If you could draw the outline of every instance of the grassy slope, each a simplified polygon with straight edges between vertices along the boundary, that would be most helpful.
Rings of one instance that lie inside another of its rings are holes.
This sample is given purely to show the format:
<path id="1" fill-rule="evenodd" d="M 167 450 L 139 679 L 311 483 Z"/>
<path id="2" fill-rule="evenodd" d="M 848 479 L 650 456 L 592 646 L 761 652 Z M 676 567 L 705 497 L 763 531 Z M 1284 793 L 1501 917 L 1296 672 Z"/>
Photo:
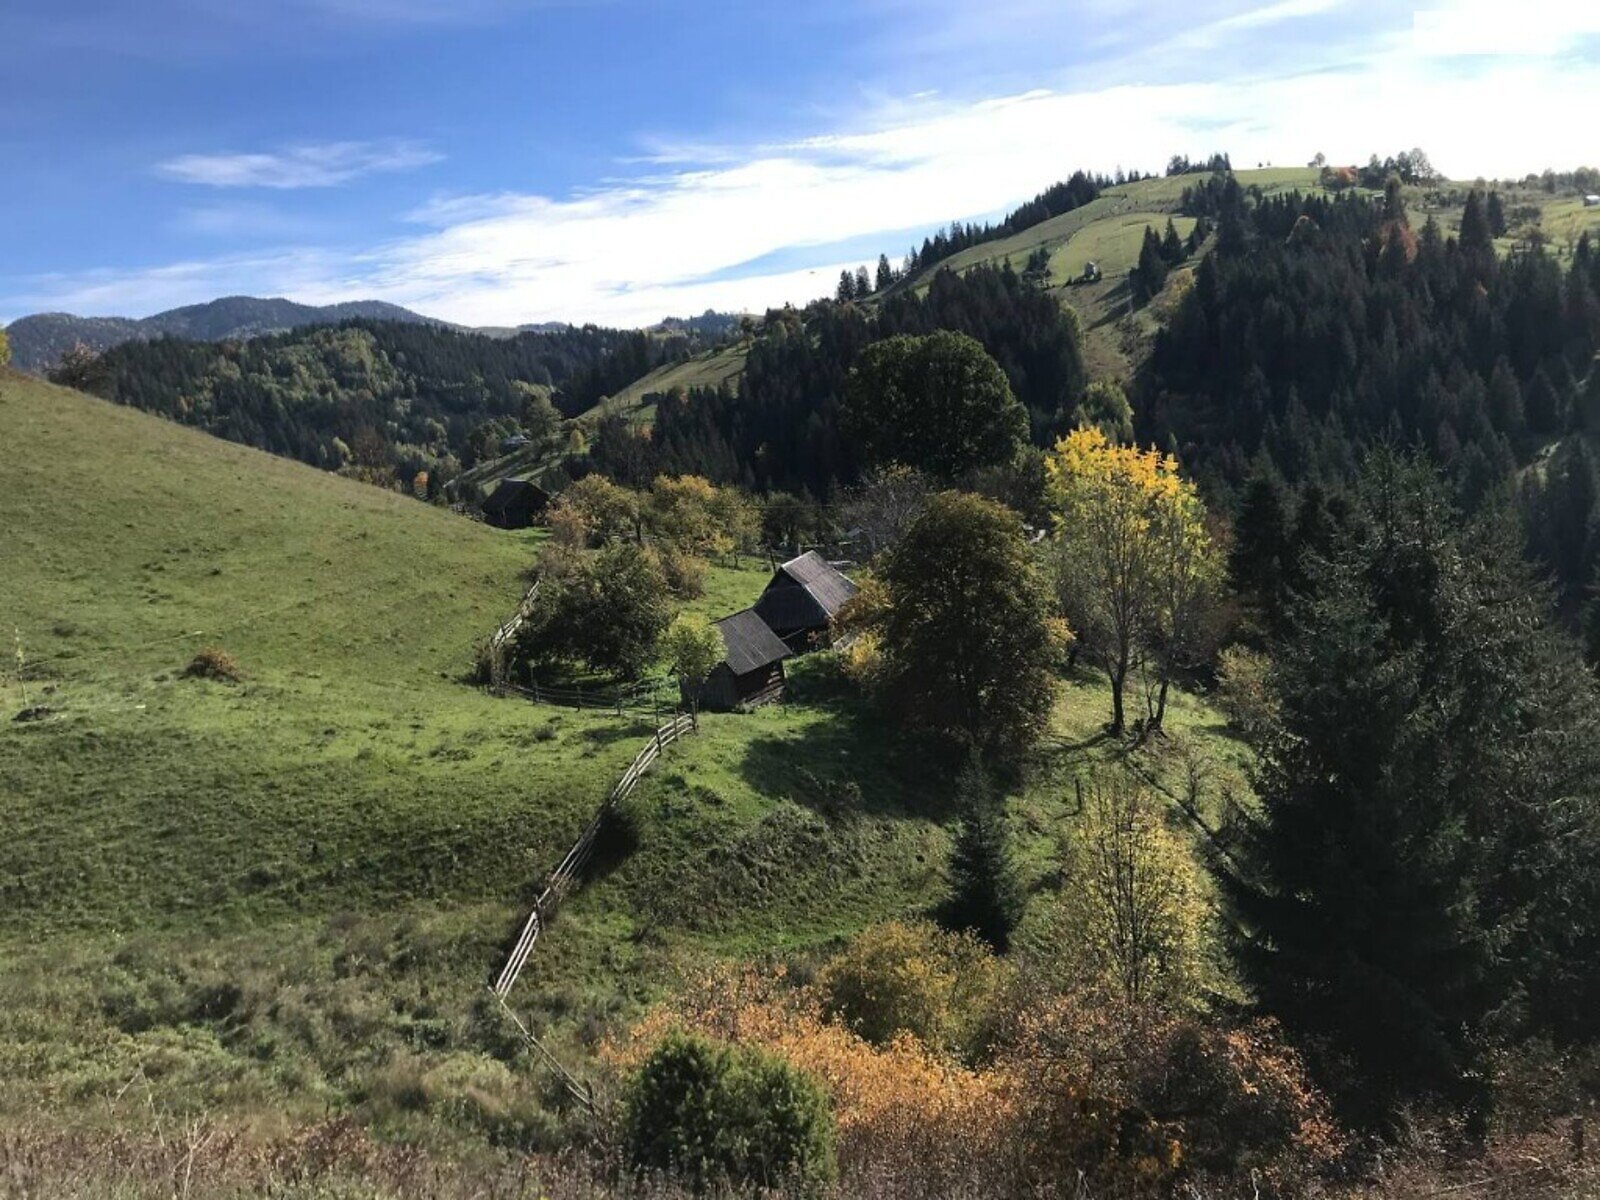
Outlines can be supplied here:
<path id="1" fill-rule="evenodd" d="M 488 697 L 457 681 L 474 644 L 516 598 L 537 535 L 505 535 L 390 495 L 29 380 L 0 376 L 0 428 L 15 468 L 0 501 L 1 620 L 22 630 L 31 695 L 57 711 L 41 722 L 0 725 L 0 1039 L 0 1120 L 43 1110 L 61 1120 L 137 1124 L 154 1111 L 202 1108 L 268 1123 L 348 1110 L 390 1133 L 473 1147 L 489 1139 L 535 1145 L 555 1136 L 546 1080 L 516 1050 L 481 991 L 529 895 L 643 740 L 642 724 Z M 885 916 L 926 910 L 942 894 L 951 771 L 908 749 L 837 685 L 825 658 L 796 666 L 793 703 L 748 716 L 710 716 L 638 791 L 631 812 L 637 842 L 572 899 L 535 953 L 516 1003 L 573 1060 L 693 962 L 708 956 L 817 949 Z M 1070 776 L 1112 753 L 1094 737 L 1107 705 L 1102 685 L 1082 680 L 1064 689 L 1056 738 L 1041 751 L 1015 810 L 1023 860 L 1038 886 L 1051 886 L 1070 811 Z M 1207 709 L 1180 698 L 1176 720 L 1227 778 L 1238 778 L 1237 754 Z M 766 581 L 764 566 L 716 569 L 700 607 L 715 613 L 748 601 Z M 239 686 L 183 678 L 179 672 L 200 644 L 224 645 L 250 673 Z M 20 688 L 9 676 L 0 691 L 0 715 L 21 707 Z"/>
<path id="2" fill-rule="evenodd" d="M 745 347 L 736 344 L 703 353 L 693 358 L 663 365 L 565 424 L 565 429 L 591 438 L 602 418 L 617 414 L 635 426 L 648 426 L 654 418 L 654 404 L 645 400 L 647 396 L 665 393 L 677 388 L 716 387 L 736 381 L 743 370 Z M 485 462 L 462 474 L 461 479 L 491 491 L 499 480 L 514 476 L 535 476 L 567 457 L 567 438 L 562 436 L 555 449 L 527 449 Z"/>
<path id="3" fill-rule="evenodd" d="M 1110 188 L 1086 206 L 1043 222 L 1011 237 L 973 247 L 935 266 L 962 271 L 980 265 L 1010 265 L 1021 272 L 1032 252 L 1042 247 L 1050 254 L 1048 283 L 1063 302 L 1075 310 L 1083 324 L 1086 362 L 1092 376 L 1126 377 L 1133 369 L 1132 347 L 1151 332 L 1138 314 L 1131 329 L 1125 320 L 1128 302 L 1127 273 L 1136 263 L 1146 225 L 1161 232 L 1170 216 L 1183 236 L 1193 227 L 1193 220 L 1176 215 L 1183 189 L 1199 180 L 1198 175 L 1149 179 Z M 1312 190 L 1318 173 L 1310 169 L 1270 168 L 1236 172 L 1243 186 L 1258 186 L 1268 193 L 1291 189 Z M 1098 263 L 1103 279 L 1094 285 L 1077 283 L 1088 260 Z M 910 286 L 926 287 L 927 275 L 910 280 Z"/>

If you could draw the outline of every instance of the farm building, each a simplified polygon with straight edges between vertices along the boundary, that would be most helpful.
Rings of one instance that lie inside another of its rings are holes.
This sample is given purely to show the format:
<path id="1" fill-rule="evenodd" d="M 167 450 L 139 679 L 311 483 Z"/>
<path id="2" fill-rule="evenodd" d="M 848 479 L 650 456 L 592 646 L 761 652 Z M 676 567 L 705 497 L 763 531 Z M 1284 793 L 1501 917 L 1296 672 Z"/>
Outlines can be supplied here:
<path id="1" fill-rule="evenodd" d="M 493 492 L 483 501 L 482 510 L 487 523 L 501 528 L 512 529 L 528 528 L 544 512 L 551 498 L 543 488 L 529 480 L 509 478 L 500 481 Z"/>
<path id="2" fill-rule="evenodd" d="M 715 711 L 728 711 L 741 706 L 751 707 L 781 698 L 785 680 L 783 662 L 791 651 L 752 609 L 746 609 L 714 622 L 725 645 L 726 656 L 710 673 L 700 689 L 700 707 Z"/>
<path id="3" fill-rule="evenodd" d="M 830 622 L 840 609 L 857 591 L 856 585 L 813 550 L 781 565 L 752 609 L 794 652 L 803 652 L 826 643 Z"/>

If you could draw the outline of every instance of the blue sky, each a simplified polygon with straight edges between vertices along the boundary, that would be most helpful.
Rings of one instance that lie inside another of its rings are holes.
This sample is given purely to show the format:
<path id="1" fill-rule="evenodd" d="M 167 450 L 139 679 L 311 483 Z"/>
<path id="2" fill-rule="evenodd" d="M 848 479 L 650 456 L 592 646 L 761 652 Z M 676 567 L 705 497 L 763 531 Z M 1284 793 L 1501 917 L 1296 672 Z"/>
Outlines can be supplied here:
<path id="1" fill-rule="evenodd" d="M 228 293 L 280 294 L 315 303 L 374 296 L 475 325 L 565 319 L 640 325 L 670 314 L 805 300 L 830 289 L 841 265 L 897 251 L 935 224 L 996 213 L 1078 167 L 1159 169 L 1169 154 L 1230 150 L 1237 162 L 1302 162 L 1319 150 L 1341 161 L 1422 145 L 1454 177 L 1510 175 L 1595 157 L 1587 115 L 1600 110 L 1600 5 L 1559 0 L 1443 0 L 1418 8 L 1382 0 L 1197 0 L 1161 5 L 1112 0 L 811 0 L 796 4 L 603 0 L 4 0 L 0 23 L 0 321 L 42 309 L 139 315 Z"/>

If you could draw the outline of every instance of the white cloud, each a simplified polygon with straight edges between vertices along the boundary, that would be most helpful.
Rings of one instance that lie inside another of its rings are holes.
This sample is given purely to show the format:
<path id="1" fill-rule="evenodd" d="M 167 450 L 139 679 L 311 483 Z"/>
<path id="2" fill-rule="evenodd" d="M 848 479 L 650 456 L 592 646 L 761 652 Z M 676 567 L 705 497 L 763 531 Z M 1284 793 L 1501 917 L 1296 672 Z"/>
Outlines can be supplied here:
<path id="1" fill-rule="evenodd" d="M 1519 0 L 1513 13 L 1501 0 L 1447 0 L 1416 11 L 1413 20 L 1413 40 L 1418 54 L 1441 56 L 1557 55 L 1571 49 L 1582 38 L 1600 36 L 1600 6 L 1581 0 Z"/>
<path id="2" fill-rule="evenodd" d="M 1550 80 L 1559 69 L 1563 109 L 1582 113 L 1600 106 L 1600 63 L 1520 55 L 1467 60 L 1446 58 L 1402 36 L 1369 42 L 1364 58 L 1300 63 L 1296 72 L 1211 82 L 1161 82 L 1077 90 L 1037 90 L 965 104 L 927 97 L 895 104 L 879 120 L 782 145 L 674 147 L 643 168 L 650 172 L 563 197 L 510 192 L 442 198 L 404 216 L 414 232 L 378 244 L 185 264 L 159 271 L 47 281 L 48 304 L 82 310 L 137 312 L 235 291 L 270 291 L 314 302 L 374 296 L 467 324 L 509 324 L 554 318 L 636 324 L 713 307 L 740 309 L 804 301 L 831 291 L 840 269 L 838 244 L 877 232 L 892 257 L 905 247 L 884 231 L 923 227 L 1003 209 L 1077 168 L 1158 167 L 1173 153 L 1229 149 L 1237 165 L 1304 162 L 1319 150 L 1340 162 L 1420 144 L 1440 169 L 1456 177 L 1516 176 L 1548 166 L 1573 166 L 1586 149 L 1567 124 L 1549 119 Z M 270 156 L 270 168 L 254 162 L 195 172 L 207 182 L 319 179 L 385 158 L 347 154 Z M 1247 28 L 1272 27 L 1329 9 L 1324 0 L 1283 0 L 1240 17 Z M 1584 27 L 1574 19 L 1556 47 L 1563 51 Z M 782 252 L 782 268 L 748 268 Z"/>
<path id="3" fill-rule="evenodd" d="M 275 152 L 190 154 L 169 159 L 156 166 L 159 173 L 182 182 L 222 188 L 255 188 L 288 189 L 333 187 L 367 174 L 413 169 L 440 161 L 442 156 L 420 143 L 393 139 L 381 141 L 347 141 L 293 146 Z"/>

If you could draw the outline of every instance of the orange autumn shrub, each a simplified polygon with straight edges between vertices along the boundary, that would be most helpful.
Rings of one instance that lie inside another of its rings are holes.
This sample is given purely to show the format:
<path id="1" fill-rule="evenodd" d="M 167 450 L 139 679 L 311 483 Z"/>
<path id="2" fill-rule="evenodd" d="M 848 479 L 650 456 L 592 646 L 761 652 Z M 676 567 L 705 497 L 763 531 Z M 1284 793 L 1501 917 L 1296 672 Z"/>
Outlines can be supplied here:
<path id="1" fill-rule="evenodd" d="M 917 1186 L 943 1191 L 953 1179 L 1003 1176 L 1017 1109 L 1007 1077 L 998 1073 L 973 1070 L 944 1061 L 910 1035 L 875 1047 L 840 1024 L 825 1019 L 815 997 L 776 976 L 722 969 L 695 982 L 675 1001 L 656 1009 L 634 1028 L 625 1042 L 608 1047 L 607 1056 L 614 1066 L 630 1071 L 672 1030 L 684 1030 L 736 1044 L 762 1048 L 822 1082 L 828 1092 L 836 1126 L 841 1174 L 847 1178 L 872 1174 L 917 1181 Z"/>
<path id="2" fill-rule="evenodd" d="M 998 1069 L 1011 1073 L 1022 1104 L 1026 1155 L 1046 1176 L 1058 1179 L 1079 1171 L 1097 1186 L 1121 1192 L 1167 1191 L 1180 1177 L 1254 1174 L 1275 1193 L 1289 1195 L 1311 1173 L 1330 1164 L 1345 1148 L 1324 1097 L 1311 1084 L 1303 1064 L 1274 1023 L 1259 1020 L 1237 1027 L 1210 1025 L 1148 1005 L 1133 1004 L 1114 992 L 1078 992 L 1034 1004 L 1020 1012 Z"/>
<path id="3" fill-rule="evenodd" d="M 765 1051 L 822 1083 L 834 1117 L 842 1194 L 893 1198 L 952 1194 L 1153 1197 L 1249 1175 L 1262 1197 L 1295 1195 L 1345 1148 L 1324 1100 L 1309 1082 L 1301 1062 L 1272 1023 L 1206 1024 L 1150 1004 L 1130 1002 L 1116 989 L 1050 994 L 1022 986 L 1011 994 L 992 1057 L 979 1066 L 965 1066 L 906 1034 L 875 1046 L 827 1014 L 817 990 L 793 986 L 785 976 L 724 968 L 707 973 L 605 1050 L 611 1064 L 630 1073 L 671 1033 L 683 1031 Z"/>

